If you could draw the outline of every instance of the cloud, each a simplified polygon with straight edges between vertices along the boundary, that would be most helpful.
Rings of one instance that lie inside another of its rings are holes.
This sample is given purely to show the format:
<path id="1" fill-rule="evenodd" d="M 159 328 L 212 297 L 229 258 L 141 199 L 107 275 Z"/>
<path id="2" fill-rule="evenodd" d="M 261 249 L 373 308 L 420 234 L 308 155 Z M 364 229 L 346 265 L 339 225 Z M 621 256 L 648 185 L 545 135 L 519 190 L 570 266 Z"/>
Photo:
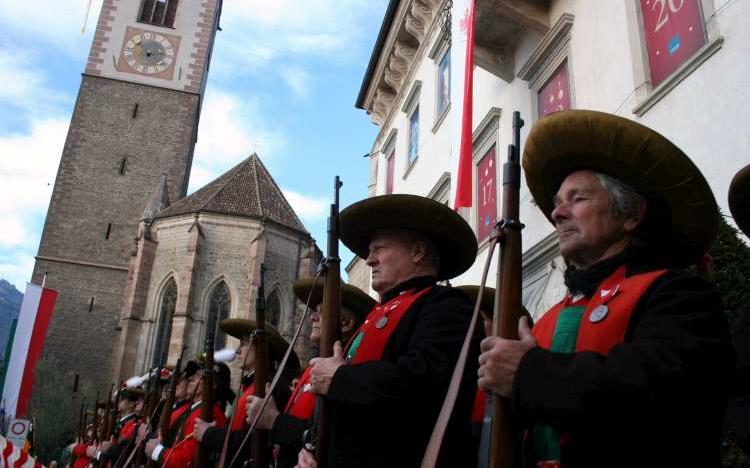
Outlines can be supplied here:
<path id="1" fill-rule="evenodd" d="M 270 2 L 266 0 L 244 0 L 224 3 L 222 15 L 222 30 L 218 39 L 225 53 L 220 52 L 214 57 L 223 73 L 237 73 L 237 68 L 220 63 L 230 59 L 235 65 L 240 61 L 245 65 L 246 73 L 266 72 L 278 57 L 283 56 L 286 61 L 326 58 L 342 59 L 348 57 L 356 59 L 359 45 L 363 46 L 367 40 L 360 25 L 364 21 L 371 20 L 375 11 L 380 12 L 381 6 L 371 0 L 339 0 L 335 2 L 328 0 L 275 0 Z M 249 23 L 254 27 L 248 28 Z"/>
<path id="2" fill-rule="evenodd" d="M 304 69 L 292 66 L 282 67 L 280 74 L 295 94 L 300 97 L 305 99 L 309 97 L 310 93 L 309 83 L 310 79 L 309 74 Z"/>
<path id="3" fill-rule="evenodd" d="M 258 153 L 264 161 L 275 158 L 286 146 L 286 138 L 282 131 L 270 126 L 264 118 L 257 99 L 251 96 L 239 97 L 229 92 L 212 88 L 207 93 L 203 104 L 193 167 L 188 191 L 192 192 L 214 179 L 254 152 Z"/>
<path id="4" fill-rule="evenodd" d="M 43 120 L 34 120 L 26 132 L 0 137 L 0 156 L 2 160 L 2 170 L 0 174 L 0 198 L 3 202 L 0 206 L 0 218 L 4 221 L 0 232 L 0 276 L 14 284 L 22 291 L 30 277 L 33 267 L 35 250 L 39 241 L 39 237 L 50 198 L 58 166 L 68 127 L 68 120 L 59 118 L 51 118 Z"/>
<path id="5" fill-rule="evenodd" d="M 42 5 L 37 1 L 5 1 L 0 8 L 0 24 L 5 32 L 12 32 L 9 37 L 21 37 L 25 36 L 30 40 L 39 40 L 56 49 L 64 52 L 69 55 L 79 57 L 83 54 L 87 53 L 91 43 L 92 32 L 95 27 L 101 8 L 102 0 L 92 0 L 89 8 L 89 0 L 55 0 L 46 2 Z M 80 34 L 86 18 L 88 8 L 88 18 L 86 22 L 86 34 Z"/>
<path id="6" fill-rule="evenodd" d="M 307 196 L 291 190 L 281 189 L 284 195 L 298 216 L 309 221 L 324 219 L 327 214 L 328 201 L 324 198 L 319 198 Z"/>

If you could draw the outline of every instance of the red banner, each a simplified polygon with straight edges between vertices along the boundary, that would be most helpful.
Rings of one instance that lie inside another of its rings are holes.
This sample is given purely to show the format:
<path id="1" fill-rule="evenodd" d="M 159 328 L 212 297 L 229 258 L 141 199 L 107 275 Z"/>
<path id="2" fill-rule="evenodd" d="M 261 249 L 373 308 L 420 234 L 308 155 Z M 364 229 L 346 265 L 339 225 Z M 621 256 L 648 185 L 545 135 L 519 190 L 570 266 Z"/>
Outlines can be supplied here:
<path id="1" fill-rule="evenodd" d="M 478 206 L 477 238 L 480 243 L 491 233 L 497 218 L 496 175 L 496 166 L 495 147 L 493 146 L 480 161 L 477 166 L 478 178 L 477 176 Z"/>
<path id="2" fill-rule="evenodd" d="M 706 43 L 703 20 L 699 0 L 640 0 L 643 19 L 644 33 L 648 54 L 652 86 L 656 87 Z"/>
<path id="3" fill-rule="evenodd" d="M 551 113 L 571 109 L 570 91 L 567 62 L 564 62 L 541 89 L 538 95 L 538 113 L 539 117 L 543 117 Z"/>

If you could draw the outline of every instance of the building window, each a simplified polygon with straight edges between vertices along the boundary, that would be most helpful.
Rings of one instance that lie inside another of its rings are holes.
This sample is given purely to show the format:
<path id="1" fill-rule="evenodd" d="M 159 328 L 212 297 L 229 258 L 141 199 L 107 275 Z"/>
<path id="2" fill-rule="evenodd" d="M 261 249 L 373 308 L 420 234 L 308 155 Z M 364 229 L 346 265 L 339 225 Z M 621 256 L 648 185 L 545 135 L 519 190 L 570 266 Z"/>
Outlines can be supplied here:
<path id="1" fill-rule="evenodd" d="M 532 96 L 533 107 L 537 109 L 536 118 L 540 118 L 552 112 L 574 108 L 575 104 L 574 93 L 574 81 L 570 78 L 575 75 L 570 65 L 570 46 L 571 32 L 574 21 L 573 15 L 564 12 L 540 41 L 525 63 L 521 67 L 518 73 L 519 78 L 528 81 Z"/>
<path id="2" fill-rule="evenodd" d="M 551 113 L 570 109 L 571 105 L 567 61 L 558 68 L 552 76 L 542 87 L 538 92 L 538 117 L 543 117 Z"/>
<path id="3" fill-rule="evenodd" d="M 281 315 L 281 309 L 278 291 L 274 290 L 269 296 L 266 301 L 266 323 L 269 323 L 278 328 L 279 326 Z"/>
<path id="4" fill-rule="evenodd" d="M 477 164 L 477 216 L 478 220 L 477 225 L 477 238 L 480 243 L 487 238 L 492 231 L 497 217 L 497 202 L 496 189 L 497 185 L 496 172 L 496 156 L 495 145 L 493 145 L 485 154 Z"/>
<path id="5" fill-rule="evenodd" d="M 652 86 L 656 87 L 699 50 L 707 42 L 699 0 L 640 0 L 641 12 L 643 20 L 643 31 L 647 52 Z"/>
<path id="6" fill-rule="evenodd" d="M 174 278 L 170 278 L 163 291 L 161 298 L 159 310 L 159 316 L 152 356 L 152 366 L 157 366 L 165 362 L 168 355 L 171 333 L 173 316 L 175 311 L 177 296 L 177 287 Z"/>
<path id="7" fill-rule="evenodd" d="M 395 158 L 395 149 L 391 149 L 391 150 L 387 157 L 387 166 L 386 183 L 386 194 L 393 194 Z"/>
<path id="8" fill-rule="evenodd" d="M 409 134 L 408 161 L 408 165 L 410 165 L 418 158 L 419 142 L 419 105 L 417 105 L 409 116 Z"/>
<path id="9" fill-rule="evenodd" d="M 214 342 L 215 348 L 224 348 L 226 345 L 227 335 L 218 328 L 218 324 L 221 320 L 228 319 L 231 307 L 231 298 L 225 282 L 221 281 L 213 290 L 210 297 L 207 324 L 207 330 L 214 330 Z"/>
<path id="10" fill-rule="evenodd" d="M 428 194 L 427 197 L 447 206 L 451 206 L 450 201 L 451 178 L 449 172 L 444 172 L 435 185 Z"/>
<path id="11" fill-rule="evenodd" d="M 179 0 L 143 0 L 141 11 L 139 18 L 139 22 L 169 27 L 173 27 L 174 21 Z"/>
<path id="12" fill-rule="evenodd" d="M 437 80 L 437 121 L 446 112 L 450 103 L 451 81 L 450 73 L 451 51 L 449 47 L 442 56 L 438 64 L 437 73 L 438 73 Z"/>

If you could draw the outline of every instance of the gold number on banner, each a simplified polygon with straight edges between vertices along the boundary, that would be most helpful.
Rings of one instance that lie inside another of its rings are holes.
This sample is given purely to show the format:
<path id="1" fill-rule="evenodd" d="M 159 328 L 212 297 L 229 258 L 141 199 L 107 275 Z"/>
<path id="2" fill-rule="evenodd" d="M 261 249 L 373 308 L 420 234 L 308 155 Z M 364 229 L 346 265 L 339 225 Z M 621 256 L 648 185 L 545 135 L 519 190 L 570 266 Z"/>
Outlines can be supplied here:
<path id="1" fill-rule="evenodd" d="M 666 11 L 667 7 L 672 13 L 676 13 L 680 11 L 684 5 L 685 0 L 654 0 L 652 7 L 652 11 L 654 11 L 657 5 L 660 7 L 659 16 L 654 32 L 655 33 L 659 31 L 668 21 L 669 17 L 669 13 Z"/>

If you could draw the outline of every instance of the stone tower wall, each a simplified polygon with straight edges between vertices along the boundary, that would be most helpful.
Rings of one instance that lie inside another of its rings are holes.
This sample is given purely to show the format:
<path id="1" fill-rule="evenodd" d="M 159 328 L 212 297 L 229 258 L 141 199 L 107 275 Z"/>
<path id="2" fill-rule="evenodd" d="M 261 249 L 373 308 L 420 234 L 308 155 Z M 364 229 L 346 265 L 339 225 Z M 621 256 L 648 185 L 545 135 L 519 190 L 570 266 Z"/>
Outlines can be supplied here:
<path id="1" fill-rule="evenodd" d="M 163 173 L 167 174 L 172 201 L 184 195 L 193 147 L 193 135 L 199 107 L 199 95 L 84 75 L 60 163 L 34 270 L 33 281 L 40 282 L 44 273 L 48 272 L 47 285 L 60 293 L 46 340 L 44 356 L 54 356 L 63 371 L 77 374 L 101 388 L 108 386 L 107 377 L 127 280 L 127 267 L 140 218 Z M 88 311 L 92 296 L 95 302 L 92 311 Z"/>

